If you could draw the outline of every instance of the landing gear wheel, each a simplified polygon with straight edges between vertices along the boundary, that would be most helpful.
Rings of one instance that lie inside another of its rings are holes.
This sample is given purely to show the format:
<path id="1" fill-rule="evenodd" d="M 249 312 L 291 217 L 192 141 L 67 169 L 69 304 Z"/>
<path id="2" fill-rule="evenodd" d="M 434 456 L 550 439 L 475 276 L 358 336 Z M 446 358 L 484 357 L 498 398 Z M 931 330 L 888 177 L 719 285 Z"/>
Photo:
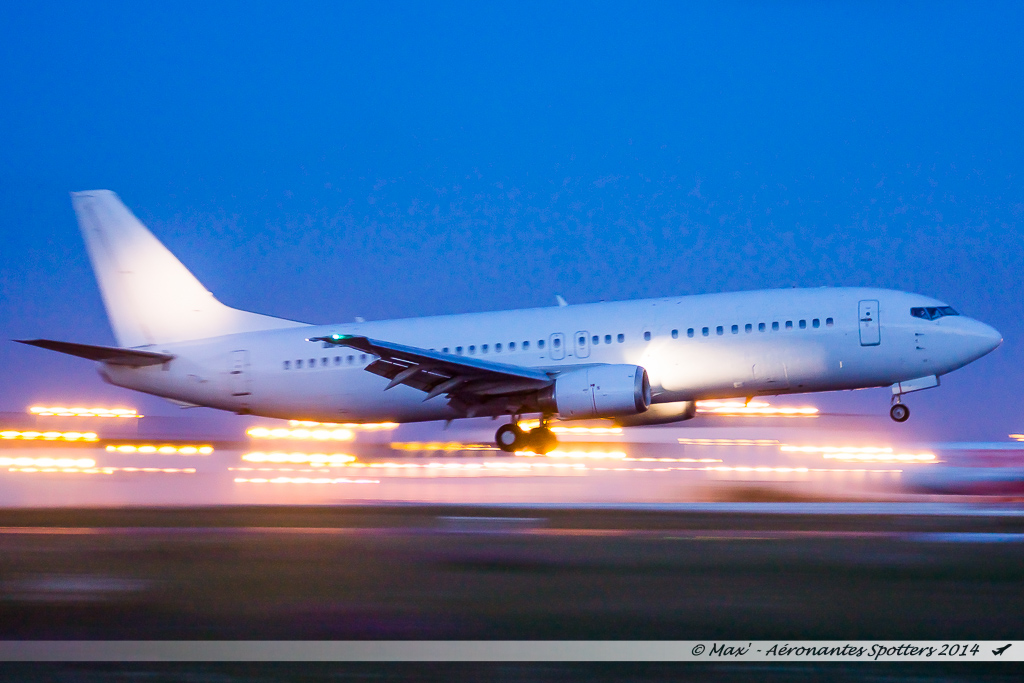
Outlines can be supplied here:
<path id="1" fill-rule="evenodd" d="M 526 433 L 514 423 L 502 425 L 498 429 L 495 436 L 496 445 L 503 451 L 508 452 L 513 452 L 524 445 L 526 441 Z"/>
<path id="2" fill-rule="evenodd" d="M 900 402 L 892 406 L 890 410 L 890 416 L 892 420 L 901 423 L 906 421 L 910 415 L 910 411 L 908 407 Z"/>
<path id="3" fill-rule="evenodd" d="M 545 455 L 556 449 L 558 445 L 557 438 L 549 428 L 545 427 L 539 427 L 530 431 L 527 436 L 528 447 L 536 453 L 541 455 Z"/>

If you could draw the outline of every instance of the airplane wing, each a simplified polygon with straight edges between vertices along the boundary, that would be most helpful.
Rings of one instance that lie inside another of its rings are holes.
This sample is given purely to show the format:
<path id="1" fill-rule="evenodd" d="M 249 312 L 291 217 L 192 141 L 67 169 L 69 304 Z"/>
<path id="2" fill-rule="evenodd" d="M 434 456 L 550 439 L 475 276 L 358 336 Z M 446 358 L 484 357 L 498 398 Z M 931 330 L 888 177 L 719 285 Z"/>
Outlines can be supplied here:
<path id="1" fill-rule="evenodd" d="M 443 394 L 449 398 L 449 405 L 470 417 L 481 415 L 524 412 L 531 406 L 537 391 L 553 385 L 554 379 L 550 374 L 541 370 L 449 354 L 367 338 L 363 336 L 334 334 L 329 336 L 309 338 L 328 345 L 352 348 L 378 357 L 365 370 L 391 380 L 385 390 L 402 384 L 427 393 L 424 402 Z"/>
<path id="2" fill-rule="evenodd" d="M 174 359 L 173 355 L 130 349 L 90 345 L 42 339 L 34 340 L 13 340 L 17 342 L 63 353 L 95 361 L 105 362 L 109 364 L 136 367 L 141 367 L 161 364 Z"/>

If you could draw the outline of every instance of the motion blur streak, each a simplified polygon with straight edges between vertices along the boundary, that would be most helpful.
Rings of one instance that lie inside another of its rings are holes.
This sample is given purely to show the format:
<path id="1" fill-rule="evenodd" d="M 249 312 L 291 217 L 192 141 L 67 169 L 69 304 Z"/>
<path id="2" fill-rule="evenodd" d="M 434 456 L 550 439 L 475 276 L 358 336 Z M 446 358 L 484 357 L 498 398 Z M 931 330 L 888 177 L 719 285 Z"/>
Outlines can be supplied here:
<path id="1" fill-rule="evenodd" d="M 130 454 L 136 453 L 147 454 L 163 454 L 168 455 L 172 454 L 189 455 L 209 455 L 214 452 L 214 448 L 208 445 L 196 446 L 189 445 L 183 446 L 178 446 L 164 445 L 160 446 L 152 445 L 142 445 L 125 444 L 121 445 L 106 445 L 105 450 L 109 452 L 116 452 Z"/>
<path id="2" fill-rule="evenodd" d="M 116 408 L 112 409 L 100 408 L 87 408 L 43 407 L 35 406 L 29 408 L 29 413 L 39 416 L 82 417 L 125 418 L 141 418 L 143 415 L 138 414 L 136 409 L 126 409 Z"/>
<path id="3" fill-rule="evenodd" d="M 677 443 L 685 445 L 716 446 L 775 446 L 779 444 L 779 441 L 772 439 L 741 439 L 719 438 L 681 438 L 677 438 Z"/>
<path id="4" fill-rule="evenodd" d="M 384 431 L 396 429 L 399 425 L 392 422 L 370 423 L 335 423 L 297 420 L 289 420 L 289 425 L 293 427 L 339 427 L 349 429 L 364 431 Z"/>
<path id="5" fill-rule="evenodd" d="M 775 416 L 788 417 L 807 417 L 816 416 L 819 411 L 816 407 L 775 407 L 765 402 L 752 401 L 748 403 L 737 401 L 709 401 L 697 401 L 697 413 L 728 415 L 733 416 L 746 416 L 769 417 Z"/>
<path id="6" fill-rule="evenodd" d="M 77 459 L 65 458 L 57 458 L 57 459 L 45 457 L 40 458 L 20 457 L 14 458 L 4 457 L 0 457 L 0 467 L 49 467 L 72 468 L 91 468 L 97 464 L 94 460 L 86 458 Z"/>
<path id="7" fill-rule="evenodd" d="M 4 430 L 6 431 L 0 431 L 0 438 L 8 440 L 37 440 L 60 441 L 96 441 L 98 438 L 96 433 L 90 432 L 86 433 L 49 431 L 45 432 L 31 431 Z"/>
<path id="8" fill-rule="evenodd" d="M 266 483 L 275 484 L 379 484 L 379 480 L 374 480 L 338 478 L 334 479 L 329 478 L 281 477 L 277 477 L 273 479 L 255 478 L 234 478 L 235 483 L 245 483 L 262 484 Z"/>
<path id="9" fill-rule="evenodd" d="M 270 453 L 252 452 L 241 456 L 244 461 L 262 463 L 290 463 L 299 464 L 308 463 L 314 465 L 341 465 L 353 462 L 357 458 L 348 454 L 331 454 L 315 453 L 311 454 L 295 452 L 291 453 L 275 452 Z"/>
<path id="10" fill-rule="evenodd" d="M 351 440 L 355 437 L 350 429 L 293 429 L 275 428 L 271 429 L 260 427 L 248 429 L 247 433 L 250 437 L 257 438 L 282 439 L 305 440 Z"/>

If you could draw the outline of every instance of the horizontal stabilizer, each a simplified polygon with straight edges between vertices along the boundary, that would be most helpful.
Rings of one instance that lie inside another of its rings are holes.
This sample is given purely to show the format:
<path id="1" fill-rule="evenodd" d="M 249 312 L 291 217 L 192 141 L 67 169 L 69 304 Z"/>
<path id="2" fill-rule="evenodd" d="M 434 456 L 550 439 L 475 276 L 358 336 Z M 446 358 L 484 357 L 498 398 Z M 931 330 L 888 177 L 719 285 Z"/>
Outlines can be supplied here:
<path id="1" fill-rule="evenodd" d="M 51 340 L 39 339 L 35 340 L 13 340 L 21 343 L 95 361 L 103 362 L 115 365 L 138 367 L 157 365 L 171 361 L 174 357 L 173 355 L 129 349 L 81 344 Z"/>

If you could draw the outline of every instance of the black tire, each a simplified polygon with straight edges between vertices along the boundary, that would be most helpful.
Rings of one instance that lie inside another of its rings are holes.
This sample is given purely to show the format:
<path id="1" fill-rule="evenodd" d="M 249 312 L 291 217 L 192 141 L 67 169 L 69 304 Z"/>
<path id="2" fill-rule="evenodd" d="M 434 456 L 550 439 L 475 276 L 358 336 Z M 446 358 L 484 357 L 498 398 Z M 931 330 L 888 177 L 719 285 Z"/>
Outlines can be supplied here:
<path id="1" fill-rule="evenodd" d="M 910 415 L 910 411 L 908 407 L 900 402 L 892 406 L 890 410 L 890 415 L 891 419 L 899 423 L 907 421 Z"/>
<path id="2" fill-rule="evenodd" d="M 495 435 L 495 441 L 497 445 L 502 451 L 509 452 L 513 452 L 523 447 L 526 440 L 526 434 L 514 423 L 512 424 L 505 424 L 498 428 Z"/>
<path id="3" fill-rule="evenodd" d="M 556 449 L 558 445 L 557 438 L 551 430 L 545 427 L 539 427 L 530 431 L 527 436 L 529 448 L 538 454 L 545 455 Z"/>

